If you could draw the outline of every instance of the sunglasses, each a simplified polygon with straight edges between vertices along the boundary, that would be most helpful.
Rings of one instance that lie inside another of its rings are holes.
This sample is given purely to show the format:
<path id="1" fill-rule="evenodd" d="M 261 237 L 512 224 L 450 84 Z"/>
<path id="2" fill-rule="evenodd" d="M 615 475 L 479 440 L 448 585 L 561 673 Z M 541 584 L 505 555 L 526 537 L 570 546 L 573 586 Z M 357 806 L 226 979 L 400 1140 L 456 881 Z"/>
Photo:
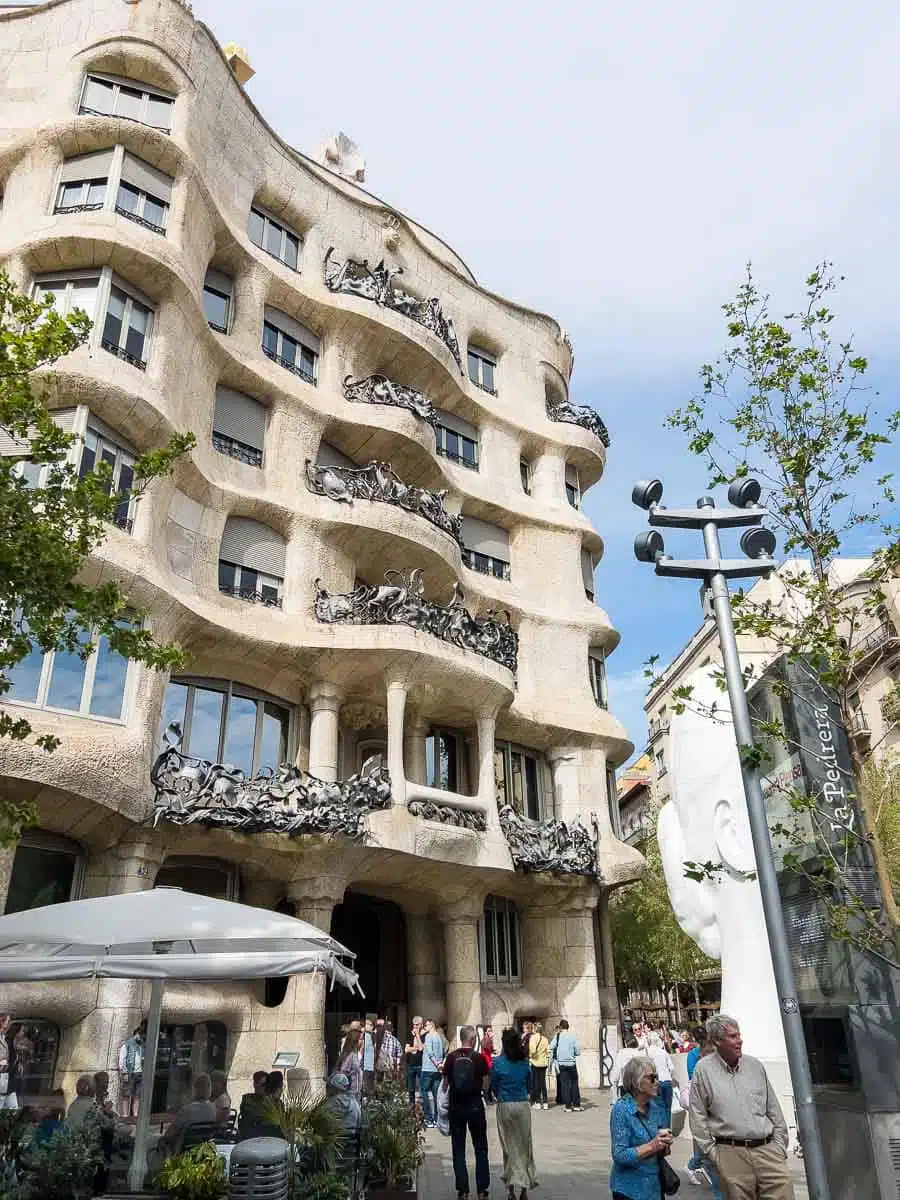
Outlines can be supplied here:
<path id="1" fill-rule="evenodd" d="M 644 1077 L 648 1079 L 652 1082 L 658 1082 L 658 1074 L 652 1073 Z"/>

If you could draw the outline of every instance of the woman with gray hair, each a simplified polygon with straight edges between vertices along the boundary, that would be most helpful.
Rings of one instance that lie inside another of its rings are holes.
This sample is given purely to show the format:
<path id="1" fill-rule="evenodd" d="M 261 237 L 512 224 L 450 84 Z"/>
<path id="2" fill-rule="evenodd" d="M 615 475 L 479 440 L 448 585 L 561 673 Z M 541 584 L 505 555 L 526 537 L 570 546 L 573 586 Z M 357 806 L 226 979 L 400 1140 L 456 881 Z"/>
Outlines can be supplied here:
<path id="1" fill-rule="evenodd" d="M 658 1073 L 652 1060 L 647 1057 L 633 1057 L 623 1068 L 621 1083 L 623 1095 L 612 1107 L 610 1118 L 611 1149 L 613 1162 L 610 1179 L 610 1186 L 614 1200 L 660 1200 L 664 1196 L 661 1180 L 661 1159 L 669 1154 L 673 1139 L 667 1124 L 665 1109 L 658 1097 L 659 1089 Z"/>

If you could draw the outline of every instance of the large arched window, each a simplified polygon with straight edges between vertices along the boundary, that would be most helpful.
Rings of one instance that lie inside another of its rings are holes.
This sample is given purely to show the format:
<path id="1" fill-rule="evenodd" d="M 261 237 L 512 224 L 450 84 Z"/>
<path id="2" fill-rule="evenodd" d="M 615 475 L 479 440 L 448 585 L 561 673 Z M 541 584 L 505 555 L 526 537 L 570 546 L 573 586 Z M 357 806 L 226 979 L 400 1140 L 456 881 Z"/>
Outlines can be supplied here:
<path id="1" fill-rule="evenodd" d="M 9 914 L 63 902 L 78 898 L 82 885 L 84 869 L 84 852 L 77 843 L 55 834 L 35 830 L 24 833 L 16 849 L 6 900 L 5 913 Z"/>
<path id="2" fill-rule="evenodd" d="M 176 679 L 169 682 L 163 710 L 163 729 L 176 722 L 182 729 L 182 750 L 189 756 L 238 767 L 248 775 L 257 774 L 262 767 L 276 768 L 291 757 L 291 708 L 263 693 L 236 683 L 202 679 Z"/>
<path id="3" fill-rule="evenodd" d="M 479 937 L 482 979 L 487 982 L 511 983 L 521 981 L 521 955 L 518 911 L 514 902 L 502 897 L 488 896 L 485 901 L 483 916 L 479 926 Z"/>
<path id="4" fill-rule="evenodd" d="M 179 888 L 185 891 L 221 900 L 238 900 L 237 868 L 234 864 L 212 857 L 168 856 L 159 869 L 154 886 Z"/>

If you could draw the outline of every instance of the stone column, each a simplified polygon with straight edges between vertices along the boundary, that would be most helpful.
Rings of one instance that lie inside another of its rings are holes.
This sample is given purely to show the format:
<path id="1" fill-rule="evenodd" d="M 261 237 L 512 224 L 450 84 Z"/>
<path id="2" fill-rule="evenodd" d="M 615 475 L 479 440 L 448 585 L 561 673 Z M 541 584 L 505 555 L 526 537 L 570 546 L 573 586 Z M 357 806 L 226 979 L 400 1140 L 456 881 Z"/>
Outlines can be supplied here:
<path id="1" fill-rule="evenodd" d="M 548 449 L 543 452 L 532 465 L 532 495 L 536 502 L 558 507 L 566 503 L 565 484 L 565 451 Z"/>
<path id="2" fill-rule="evenodd" d="M 387 747 L 388 767 L 391 778 L 393 803 L 397 807 L 406 808 L 406 778 L 404 756 L 404 723 L 408 689 L 406 680 L 390 676 L 387 681 Z"/>
<path id="3" fill-rule="evenodd" d="M 17 846 L 0 848 L 0 913 L 5 912 L 8 893 Z"/>
<path id="4" fill-rule="evenodd" d="M 583 1087 L 594 1088 L 600 1086 L 599 1031 L 601 1019 L 595 947 L 594 910 L 598 902 L 596 886 L 586 881 L 580 890 L 558 891 L 549 888 L 524 911 L 522 922 L 522 965 L 525 991 L 549 1012 L 546 1024 L 553 1028 L 558 1018 L 566 1018 L 583 1051 L 579 1061 L 579 1073 Z"/>
<path id="5" fill-rule="evenodd" d="M 560 820 L 571 821 L 582 812 L 580 781 L 579 756 L 577 751 L 570 747 L 556 747 L 549 750 L 547 756 L 550 763 L 553 782 L 555 809 L 554 815 Z"/>
<path id="6" fill-rule="evenodd" d="M 317 1093 L 324 1090 L 327 1067 L 324 1026 L 325 997 L 330 981 L 324 973 L 294 975 L 290 979 L 284 1001 L 276 1008 L 268 1010 L 272 1020 L 249 1040 L 242 1057 L 252 1057 L 265 1068 L 267 1064 L 261 1060 L 269 1054 L 268 1065 L 279 1050 L 300 1051 L 299 1077 L 310 1081 Z M 297 917 L 328 933 L 334 908 L 342 900 L 346 885 L 345 878 L 324 875 L 314 878 L 295 879 L 287 884 L 286 897 L 294 903 Z"/>
<path id="7" fill-rule="evenodd" d="M 444 953 L 448 1038 L 454 1043 L 458 1025 L 480 1023 L 482 1019 L 481 983 L 477 928 L 483 909 L 483 897 L 479 895 L 466 897 L 442 908 L 440 916 L 444 927 Z"/>
<path id="8" fill-rule="evenodd" d="M 417 714 L 411 716 L 406 723 L 406 775 L 409 781 L 423 785 L 427 784 L 427 766 L 426 743 L 430 724 Z"/>
<path id="9" fill-rule="evenodd" d="M 313 685 L 309 693 L 310 721 L 309 744 L 309 774 L 332 783 L 338 779 L 338 739 L 341 692 L 334 684 L 323 681 Z"/>
<path id="10" fill-rule="evenodd" d="M 442 932 L 439 920 L 425 912 L 410 911 L 407 907 L 405 914 L 407 945 L 408 991 L 409 1016 L 417 1015 L 443 1021 L 447 1016 L 445 995 L 441 978 Z"/>
<path id="11" fill-rule="evenodd" d="M 477 714 L 478 760 L 477 785 L 476 794 L 487 809 L 487 828 L 499 830 L 499 813 L 496 801 L 496 786 L 494 768 L 496 709 L 481 709 Z"/>

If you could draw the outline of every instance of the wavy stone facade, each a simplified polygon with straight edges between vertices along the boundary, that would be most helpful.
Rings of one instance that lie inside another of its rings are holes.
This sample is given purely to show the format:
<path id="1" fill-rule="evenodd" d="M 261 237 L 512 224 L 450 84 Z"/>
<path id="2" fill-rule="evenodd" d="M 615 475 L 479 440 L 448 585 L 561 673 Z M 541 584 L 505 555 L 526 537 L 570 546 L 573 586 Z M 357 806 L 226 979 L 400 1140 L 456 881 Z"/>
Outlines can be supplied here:
<path id="1" fill-rule="evenodd" d="M 4 791 L 37 798 L 42 829 L 0 860 L 0 896 L 21 904 L 34 863 L 53 877 L 53 897 L 111 894 L 172 882 L 270 907 L 281 904 L 350 942 L 369 979 L 366 1009 L 389 1010 L 401 1027 L 415 1011 L 457 1024 L 567 1017 L 584 1045 L 583 1081 L 599 1082 L 601 1019 L 616 1016 L 606 904 L 610 888 L 638 874 L 640 857 L 613 836 L 607 775 L 632 749 L 602 698 L 603 659 L 619 638 L 591 596 L 601 540 L 573 501 L 601 478 L 607 449 L 597 430 L 547 415 L 566 411 L 572 348 L 554 320 L 486 292 L 439 237 L 280 142 L 235 80 L 212 33 L 175 0 L 59 0 L 0 15 L 2 90 L 0 257 L 21 287 L 87 288 L 96 318 L 92 342 L 56 365 L 50 403 L 125 455 L 161 445 L 175 431 L 192 430 L 198 445 L 97 551 L 96 574 L 123 578 L 160 637 L 179 640 L 192 656 L 187 678 L 177 681 L 130 666 L 107 717 L 92 716 L 94 699 L 52 704 L 54 661 L 25 702 L 35 728 L 63 738 L 52 757 L 12 743 L 0 746 Z M 283 990 L 266 984 L 168 988 L 164 1021 L 194 1033 L 193 1066 L 207 1061 L 197 1048 L 215 1024 L 234 1096 L 281 1051 L 300 1052 L 300 1070 L 320 1080 L 348 999 L 326 996 L 322 979 L 296 978 Z M 60 1031 L 55 1077 L 69 1089 L 81 1070 L 117 1067 L 117 1049 L 148 1004 L 144 984 L 107 983 L 8 987 L 2 1004 L 19 1018 L 54 1022 Z M 343 623 L 315 598 L 361 595 L 385 606 L 393 578 L 420 581 L 389 623 Z M 434 423 L 403 407 L 347 400 L 342 383 L 379 375 L 434 405 Z M 318 464 L 390 478 L 375 498 L 306 485 Z M 372 263 L 395 290 L 389 302 L 335 284 L 335 265 Z M 453 637 L 436 636 L 416 618 L 416 604 L 457 606 Z M 482 653 L 464 630 L 497 630 L 517 652 Z M 472 346 L 492 368 L 492 386 L 477 385 L 465 371 Z M 169 720 L 184 743 L 166 759 L 150 782 Z M 481 531 L 465 565 L 457 529 Z"/>

